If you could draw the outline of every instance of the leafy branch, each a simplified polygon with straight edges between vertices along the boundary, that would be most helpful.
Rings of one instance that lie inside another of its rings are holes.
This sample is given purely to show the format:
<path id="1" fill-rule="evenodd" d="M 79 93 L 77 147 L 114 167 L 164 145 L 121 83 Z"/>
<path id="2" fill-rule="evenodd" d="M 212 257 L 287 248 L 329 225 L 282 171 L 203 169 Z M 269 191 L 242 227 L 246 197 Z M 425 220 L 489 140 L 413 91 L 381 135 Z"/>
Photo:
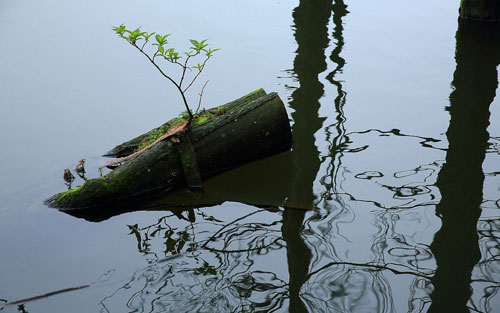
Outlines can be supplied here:
<path id="1" fill-rule="evenodd" d="M 138 50 L 157 68 L 160 73 L 174 85 L 180 94 L 189 116 L 189 120 L 193 120 L 193 114 L 186 98 L 186 93 L 191 87 L 200 75 L 204 69 L 208 60 L 212 57 L 214 53 L 221 49 L 216 49 L 208 48 L 207 39 L 200 41 L 190 39 L 191 46 L 189 50 L 180 54 L 175 48 L 167 47 L 168 43 L 168 37 L 172 34 L 161 35 L 154 32 L 150 33 L 144 32 L 139 28 L 132 30 L 127 29 L 125 25 L 123 24 L 112 29 L 117 34 Z M 169 63 L 180 66 L 181 70 L 180 79 L 177 81 L 169 74 L 164 71 L 157 62 L 160 58 Z M 146 46 L 154 36 L 155 42 L 151 45 L 156 47 L 153 53 L 148 53 L 145 49 Z M 201 63 L 199 60 L 195 66 L 190 65 L 190 61 L 201 58 Z M 187 73 L 188 69 L 190 72 L 194 71 L 192 79 L 187 79 Z M 206 85 L 206 82 L 201 92 L 199 103 L 201 103 L 201 98 L 203 94 L 203 90 Z M 180 59 L 184 58 L 183 63 Z"/>

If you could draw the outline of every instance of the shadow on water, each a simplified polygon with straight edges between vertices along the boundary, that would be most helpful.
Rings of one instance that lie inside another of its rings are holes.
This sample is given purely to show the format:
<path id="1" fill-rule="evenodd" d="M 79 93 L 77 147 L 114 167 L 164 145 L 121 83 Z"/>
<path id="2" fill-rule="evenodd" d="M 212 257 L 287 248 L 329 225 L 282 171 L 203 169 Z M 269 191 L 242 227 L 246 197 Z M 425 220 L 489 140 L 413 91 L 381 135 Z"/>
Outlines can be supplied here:
<path id="1" fill-rule="evenodd" d="M 477 224 L 481 213 L 480 205 L 483 201 L 483 188 L 484 176 L 482 167 L 488 145 L 489 135 L 487 131 L 490 115 L 489 106 L 493 102 L 498 84 L 497 66 L 500 62 L 500 30 L 497 25 L 480 24 L 460 19 L 456 37 L 456 68 L 452 84 L 455 88 L 450 97 L 450 105 L 447 109 L 450 113 L 450 124 L 446 134 L 449 144 L 445 163 L 438 175 L 437 185 L 443 197 L 436 208 L 436 214 L 442 219 L 442 227 L 436 234 L 431 245 L 431 250 L 437 262 L 437 269 L 432 279 L 434 290 L 431 295 L 432 302 L 429 312 L 469 312 L 467 305 L 472 293 L 470 285 L 472 270 L 481 258 L 478 240 Z"/>

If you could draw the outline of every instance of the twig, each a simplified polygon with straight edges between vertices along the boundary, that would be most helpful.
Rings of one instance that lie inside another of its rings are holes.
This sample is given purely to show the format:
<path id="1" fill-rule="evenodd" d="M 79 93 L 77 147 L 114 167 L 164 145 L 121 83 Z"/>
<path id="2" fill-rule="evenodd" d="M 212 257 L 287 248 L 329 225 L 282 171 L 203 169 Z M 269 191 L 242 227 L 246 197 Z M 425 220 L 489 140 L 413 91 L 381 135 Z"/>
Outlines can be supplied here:
<path id="1" fill-rule="evenodd" d="M 187 89 L 183 90 L 182 89 L 173 79 L 162 71 L 162 70 L 154 60 L 154 58 L 156 55 L 152 58 L 142 49 L 134 43 L 130 42 L 130 44 L 136 48 L 157 68 L 161 74 L 171 82 L 180 92 L 185 106 L 189 115 L 190 119 L 190 121 L 193 117 L 192 113 L 189 107 L 186 99 L 184 94 Z M 201 71 L 195 76 L 195 77 L 191 83 L 188 87 L 189 88 L 194 81 L 198 76 Z"/>
<path id="2" fill-rule="evenodd" d="M 183 81 L 184 81 L 186 69 L 188 69 L 188 68 L 187 64 L 190 58 L 193 57 L 197 56 L 200 53 L 198 52 L 192 55 L 189 52 L 184 63 L 184 65 L 183 65 L 179 63 L 183 68 L 181 79 L 179 85 L 180 86 L 182 86 Z"/>
<path id="3" fill-rule="evenodd" d="M 210 57 L 211 56 L 208 56 L 203 63 L 200 68 L 198 73 L 196 75 L 192 80 L 188 86 L 182 91 L 184 93 L 189 89 L 198 77 L 200 75 L 204 68 L 206 63 Z"/>
<path id="4" fill-rule="evenodd" d="M 307 280 L 317 273 L 329 267 L 337 265 L 347 265 L 355 267 L 361 267 L 372 268 L 375 270 L 388 270 L 396 274 L 403 274 L 412 275 L 420 277 L 427 279 L 431 279 L 433 277 L 432 276 L 416 272 L 411 272 L 401 271 L 388 267 L 388 266 L 372 264 L 361 263 L 345 262 L 330 262 L 317 270 L 308 274 L 306 280 Z"/>
<path id="5" fill-rule="evenodd" d="M 49 297 L 54 295 L 68 292 L 83 289 L 91 286 L 89 285 L 80 285 L 82 286 L 77 286 L 58 290 L 54 291 L 44 294 L 28 298 L 18 300 L 11 302 L 6 303 L 4 306 L 0 307 L 0 310 L 7 306 L 14 305 L 27 302 Z"/>
<path id="6" fill-rule="evenodd" d="M 199 110 L 201 105 L 203 93 L 206 86 L 208 84 L 209 80 L 207 80 L 203 86 L 199 95 L 200 96 L 198 106 L 195 112 L 195 114 L 198 113 Z"/>
<path id="7" fill-rule="evenodd" d="M 207 239 L 203 245 L 201 245 L 201 248 L 205 248 L 207 244 L 211 241 L 224 229 L 230 225 L 231 225 L 252 215 L 263 211 L 266 211 L 266 209 L 261 209 L 250 213 L 246 215 L 236 219 L 229 223 L 225 225 L 221 228 L 213 235 L 208 239 Z"/>

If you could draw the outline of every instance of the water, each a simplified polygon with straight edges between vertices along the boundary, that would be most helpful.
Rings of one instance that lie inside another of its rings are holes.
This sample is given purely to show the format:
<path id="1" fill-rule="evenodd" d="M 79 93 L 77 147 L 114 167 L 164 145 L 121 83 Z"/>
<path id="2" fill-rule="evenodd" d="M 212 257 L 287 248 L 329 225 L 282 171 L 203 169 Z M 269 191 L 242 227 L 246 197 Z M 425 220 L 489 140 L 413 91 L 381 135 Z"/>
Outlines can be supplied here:
<path id="1" fill-rule="evenodd" d="M 4 308 L 4 312 L 225 312 L 256 311 L 289 312 L 496 312 L 500 307 L 499 289 L 500 129 L 497 93 L 500 37 L 457 22 L 457 1 L 407 3 L 394 1 L 371 3 L 314 1 L 290 2 L 171 1 L 44 2 L 7 0 L 0 4 L 0 33 L 3 39 L 0 51 L 0 135 L 4 148 L 0 156 L 0 236 L 3 240 L 0 256 L 0 299 L 13 301 L 73 286 L 91 284 L 88 288 Z M 66 187 L 61 178 L 64 167 L 72 168 L 80 158 L 87 157 L 90 174 L 97 175 L 98 156 L 121 142 L 158 125 L 181 112 L 178 96 L 144 59 L 112 33 L 110 27 L 123 23 L 149 30 L 171 32 L 174 44 L 185 45 L 184 38 L 209 38 L 214 47 L 223 48 L 207 68 L 204 102 L 207 107 L 218 105 L 260 87 L 280 93 L 292 121 L 294 150 L 231 171 L 205 182 L 206 206 L 195 209 L 169 209 L 168 204 L 193 195 L 182 192 L 154 202 L 135 203 L 121 211 L 63 213 L 43 206 L 42 200 Z"/>

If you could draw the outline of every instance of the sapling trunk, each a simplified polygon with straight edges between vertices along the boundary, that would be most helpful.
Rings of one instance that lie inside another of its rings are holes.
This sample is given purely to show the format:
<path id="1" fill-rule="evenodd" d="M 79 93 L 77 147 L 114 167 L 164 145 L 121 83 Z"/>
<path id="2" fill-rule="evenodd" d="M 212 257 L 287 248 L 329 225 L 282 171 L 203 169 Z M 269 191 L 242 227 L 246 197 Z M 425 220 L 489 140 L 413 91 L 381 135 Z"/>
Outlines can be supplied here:
<path id="1" fill-rule="evenodd" d="M 124 24 L 112 28 L 119 37 L 124 39 L 131 45 L 140 51 L 157 69 L 161 74 L 175 86 L 181 95 L 185 107 L 189 117 L 189 121 L 193 120 L 193 115 L 186 98 L 186 93 L 197 79 L 202 72 L 207 62 L 210 58 L 218 49 L 208 48 L 207 39 L 200 41 L 189 39 L 192 45 L 188 51 L 180 55 L 174 48 L 167 48 L 168 42 L 167 38 L 170 34 L 162 36 L 154 32 L 150 33 L 146 32 L 142 32 L 140 28 L 133 30 L 127 30 Z M 182 68 L 182 74 L 178 83 L 171 74 L 167 74 L 154 59 L 158 57 L 171 64 L 178 65 Z M 193 69 L 199 70 L 184 89 L 183 84 L 188 68 L 190 71 Z M 203 62 L 192 67 L 189 63 L 190 59 L 200 56 L 203 53 L 206 57 Z M 152 36 L 157 42 L 152 44 L 157 50 L 149 53 L 144 49 Z M 178 61 L 185 55 L 184 64 Z M 137 43 L 143 40 L 143 43 L 140 47 Z M 200 94 L 200 103 L 203 90 Z"/>

